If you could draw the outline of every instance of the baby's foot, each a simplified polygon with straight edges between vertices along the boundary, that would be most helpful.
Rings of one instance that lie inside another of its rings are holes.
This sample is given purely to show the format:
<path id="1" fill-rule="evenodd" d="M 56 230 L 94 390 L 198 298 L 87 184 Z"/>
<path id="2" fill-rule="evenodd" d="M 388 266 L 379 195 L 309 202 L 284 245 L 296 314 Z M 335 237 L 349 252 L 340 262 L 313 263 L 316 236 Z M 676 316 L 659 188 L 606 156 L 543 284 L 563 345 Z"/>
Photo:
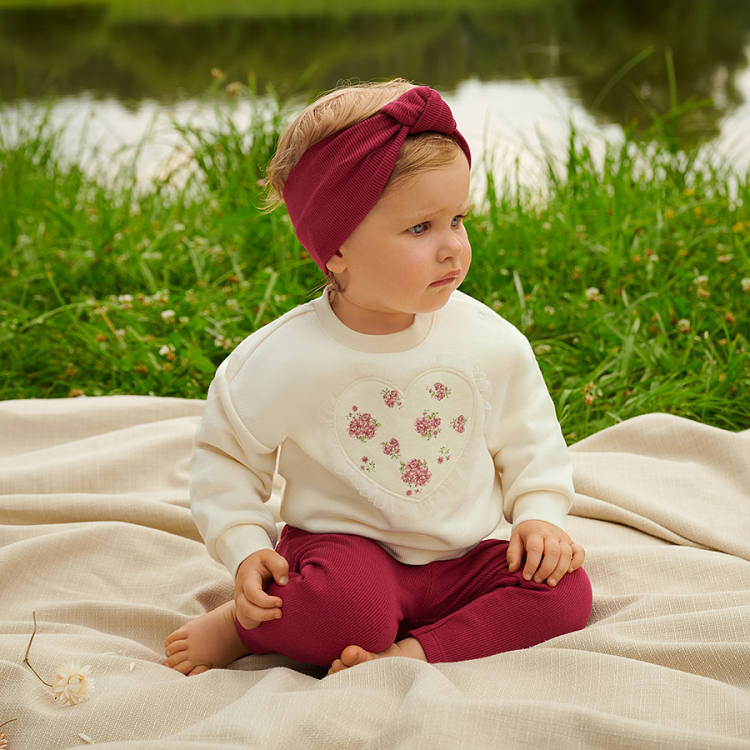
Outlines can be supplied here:
<path id="1" fill-rule="evenodd" d="M 368 651 L 358 646 L 348 646 L 342 653 L 341 657 L 334 662 L 328 672 L 329 675 L 374 659 L 396 656 L 404 657 L 427 661 L 426 655 L 419 641 L 414 638 L 408 638 L 393 644 L 381 652 L 374 652 Z"/>
<path id="2" fill-rule="evenodd" d="M 189 622 L 168 636 L 165 642 L 165 651 L 166 659 L 163 664 L 189 676 L 199 674 L 213 668 L 222 668 L 234 661 L 250 653 L 240 639 L 235 626 L 236 603 L 233 600 Z"/>

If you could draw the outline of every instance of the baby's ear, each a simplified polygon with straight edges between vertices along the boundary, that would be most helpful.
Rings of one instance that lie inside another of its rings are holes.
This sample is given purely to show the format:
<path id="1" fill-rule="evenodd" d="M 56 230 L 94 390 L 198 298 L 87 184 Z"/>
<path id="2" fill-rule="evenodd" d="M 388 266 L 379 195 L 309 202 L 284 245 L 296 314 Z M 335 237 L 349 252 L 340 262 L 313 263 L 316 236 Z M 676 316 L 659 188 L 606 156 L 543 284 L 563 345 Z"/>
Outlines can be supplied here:
<path id="1" fill-rule="evenodd" d="M 347 267 L 346 259 L 340 248 L 326 264 L 327 269 L 334 274 L 343 272 Z"/>

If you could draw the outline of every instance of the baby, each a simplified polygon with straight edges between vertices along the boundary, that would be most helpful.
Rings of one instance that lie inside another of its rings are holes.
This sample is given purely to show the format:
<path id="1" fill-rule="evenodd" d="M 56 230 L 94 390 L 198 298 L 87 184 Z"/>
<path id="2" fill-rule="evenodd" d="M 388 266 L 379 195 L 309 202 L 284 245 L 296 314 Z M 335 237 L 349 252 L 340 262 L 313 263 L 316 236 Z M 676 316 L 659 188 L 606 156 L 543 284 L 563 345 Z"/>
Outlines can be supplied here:
<path id="1" fill-rule="evenodd" d="M 572 468 L 552 402 L 527 339 L 492 310 L 457 290 L 470 269 L 471 249 L 463 222 L 469 209 L 470 152 L 447 105 L 436 91 L 399 81 L 338 89 L 313 103 L 290 123 L 267 170 L 269 187 L 286 205 L 298 238 L 330 282 L 322 296 L 295 309 L 248 337 L 218 368 L 196 436 L 191 475 L 191 508 L 210 555 L 225 565 L 236 583 L 234 600 L 182 626 L 165 640 L 166 665 L 188 676 L 225 665 L 247 654 L 277 653 L 336 672 L 378 657 L 404 656 L 436 663 L 479 658 L 527 647 L 584 627 L 592 610 L 591 584 L 581 567 L 586 553 L 563 529 L 573 496 Z M 274 517 L 266 505 L 278 459 L 286 485 L 280 513 L 285 525 L 278 541 Z M 487 539 L 504 516 L 512 525 L 510 541 Z"/>

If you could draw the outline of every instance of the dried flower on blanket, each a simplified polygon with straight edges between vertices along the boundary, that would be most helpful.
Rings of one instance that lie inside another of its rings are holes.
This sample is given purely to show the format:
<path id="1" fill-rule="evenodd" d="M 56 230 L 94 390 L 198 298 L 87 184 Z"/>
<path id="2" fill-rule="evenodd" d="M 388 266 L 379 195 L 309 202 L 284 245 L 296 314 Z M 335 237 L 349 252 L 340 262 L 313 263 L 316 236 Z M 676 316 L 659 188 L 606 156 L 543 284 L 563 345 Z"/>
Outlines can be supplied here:
<path id="1" fill-rule="evenodd" d="M 63 705 L 75 705 L 87 701 L 95 691 L 95 680 L 89 676 L 90 666 L 81 666 L 78 661 L 67 661 L 56 670 L 52 685 L 43 680 L 29 662 L 29 653 L 37 630 L 36 615 L 33 611 L 34 627 L 26 652 L 24 662 L 42 683 L 53 689 L 55 699 L 60 701 Z"/>
<path id="2" fill-rule="evenodd" d="M 89 676 L 90 666 L 81 666 L 78 661 L 67 661 L 57 669 L 52 685 L 55 698 L 65 705 L 75 705 L 87 701 L 95 690 L 95 681 Z"/>

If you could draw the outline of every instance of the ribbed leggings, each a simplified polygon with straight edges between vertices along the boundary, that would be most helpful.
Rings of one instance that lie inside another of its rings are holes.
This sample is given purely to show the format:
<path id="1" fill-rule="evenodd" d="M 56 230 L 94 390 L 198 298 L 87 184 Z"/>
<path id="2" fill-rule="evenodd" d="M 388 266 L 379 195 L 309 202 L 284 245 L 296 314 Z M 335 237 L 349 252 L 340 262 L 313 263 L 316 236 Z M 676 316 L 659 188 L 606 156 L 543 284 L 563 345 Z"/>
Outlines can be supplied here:
<path id="1" fill-rule="evenodd" d="M 408 565 L 398 562 L 376 542 L 355 535 L 313 534 L 286 525 L 276 550 L 289 562 L 289 583 L 282 587 L 272 582 L 267 591 L 283 600 L 282 619 L 265 622 L 249 631 L 236 622 L 238 634 L 252 654 L 279 653 L 299 662 L 329 667 L 349 644 L 377 652 L 408 636 L 418 639 L 431 663 L 461 661 L 529 647 L 585 626 L 591 612 L 592 594 L 589 580 L 583 569 L 565 575 L 555 587 L 523 580 L 522 570 L 510 574 L 506 558 L 507 541 L 485 540 L 460 558 L 421 565 Z"/>

